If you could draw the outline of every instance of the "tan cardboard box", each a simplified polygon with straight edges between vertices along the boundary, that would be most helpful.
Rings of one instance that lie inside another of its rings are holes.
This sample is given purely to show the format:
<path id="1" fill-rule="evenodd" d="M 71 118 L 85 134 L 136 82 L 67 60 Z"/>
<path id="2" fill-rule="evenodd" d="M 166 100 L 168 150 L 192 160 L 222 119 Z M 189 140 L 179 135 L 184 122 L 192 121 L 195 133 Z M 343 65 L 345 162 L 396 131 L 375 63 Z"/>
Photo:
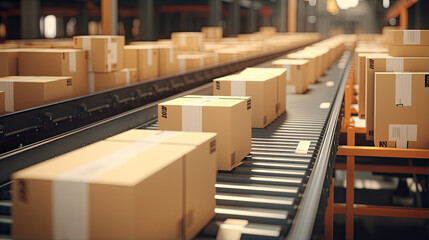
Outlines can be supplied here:
<path id="1" fill-rule="evenodd" d="M 334 62 L 331 60 L 335 60 L 335 54 L 333 51 L 331 57 L 331 52 L 329 48 L 325 47 L 318 47 L 310 46 L 312 47 L 307 47 L 302 51 L 307 52 L 310 54 L 317 55 L 321 56 L 321 68 L 319 74 L 319 76 L 322 76 L 326 69 L 330 68 L 328 67 Z"/>
<path id="2" fill-rule="evenodd" d="M 429 30 L 393 30 L 389 32 L 390 39 L 389 44 L 389 55 L 393 56 L 404 57 L 429 57 Z"/>
<path id="3" fill-rule="evenodd" d="M 249 154 L 251 147 L 251 125 L 252 109 L 250 97 L 227 97 L 205 96 L 185 96 L 187 97 L 178 98 L 159 104 L 158 105 L 158 128 L 161 130 L 186 131 L 195 132 L 213 132 L 217 133 L 217 170 L 223 170 L 230 171 L 240 163 L 243 158 Z"/>
<path id="4" fill-rule="evenodd" d="M 287 57 L 285 58 L 290 59 L 303 60 L 307 60 L 309 61 L 308 66 L 308 80 L 307 85 L 311 83 L 316 83 L 319 76 L 318 69 L 318 57 L 313 55 L 301 53 L 292 53 L 285 56 Z"/>
<path id="5" fill-rule="evenodd" d="M 0 91 L 0 114 L 4 114 L 5 112 L 5 93 L 4 91 Z"/>
<path id="6" fill-rule="evenodd" d="M 253 108 L 252 113 L 252 128 L 264 128 L 274 120 L 277 118 L 277 91 L 277 78 L 269 75 L 257 75 L 253 76 L 245 75 L 231 75 L 219 78 L 213 80 L 213 96 L 251 96 Z"/>
<path id="7" fill-rule="evenodd" d="M 240 74 L 245 75 L 249 75 L 253 76 L 264 75 L 273 76 L 277 78 L 277 116 L 279 116 L 283 114 L 286 110 L 286 102 L 287 96 L 286 98 L 287 78 L 287 70 L 285 69 L 271 68 L 247 68 L 240 73 Z"/>
<path id="8" fill-rule="evenodd" d="M 365 83 L 366 73 L 365 75 L 366 69 L 366 58 L 372 56 L 388 56 L 387 53 L 359 53 L 358 55 L 358 59 L 355 63 L 355 81 L 358 85 L 358 114 L 359 118 L 364 119 L 365 117 Z"/>
<path id="9" fill-rule="evenodd" d="M 238 50 L 228 49 L 218 49 L 220 50 L 215 50 L 215 54 L 217 55 L 217 60 L 218 58 L 219 63 L 221 63 L 238 60 L 240 58 L 244 57 L 242 52 L 236 51 Z"/>
<path id="10" fill-rule="evenodd" d="M 0 91 L 4 91 L 5 95 L 5 112 L 12 112 L 34 107 L 70 98 L 73 96 L 72 79 L 71 77 L 59 77 L 25 76 L 11 76 L 0 78 Z"/>
<path id="11" fill-rule="evenodd" d="M 223 36 L 223 31 L 222 27 L 203 27 L 202 26 L 201 31 L 204 35 L 204 38 L 207 39 L 212 39 L 210 40 L 217 39 L 221 39 Z"/>
<path id="12" fill-rule="evenodd" d="M 97 92 L 128 85 L 137 82 L 137 72 L 135 68 L 127 68 L 117 71 L 113 72 L 99 73 L 89 73 L 89 81 L 91 85 L 93 84 L 94 91 L 92 92 Z"/>
<path id="13" fill-rule="evenodd" d="M 118 71 L 124 67 L 124 43 L 125 41 L 124 36 L 74 36 L 73 39 L 75 49 L 82 49 L 88 51 L 88 72 L 107 72 Z"/>
<path id="14" fill-rule="evenodd" d="M 375 79 L 374 126 L 374 140 L 375 146 L 382 147 L 410 148 L 429 149 L 429 108 L 427 104 L 429 101 L 429 72 L 421 73 L 382 73 L 376 72 Z"/>
<path id="15" fill-rule="evenodd" d="M 201 68 L 205 66 L 205 55 L 203 54 L 178 54 L 177 57 L 177 59 L 179 67 L 179 71 L 182 72 L 196 69 Z"/>
<path id="16" fill-rule="evenodd" d="M 196 148 L 192 146 L 150 143 L 101 141 L 17 172 L 12 175 L 13 182 L 12 186 L 13 192 L 12 200 L 14 208 L 12 214 L 14 221 L 12 228 L 13 239 L 183 239 L 183 217 L 184 195 L 183 183 L 184 177 L 184 161 L 185 155 Z"/>
<path id="17" fill-rule="evenodd" d="M 262 26 L 260 27 L 259 28 L 259 32 L 264 33 L 262 34 L 275 35 L 277 32 L 277 30 L 275 26 Z"/>
<path id="18" fill-rule="evenodd" d="M 86 51 L 74 49 L 26 49 L 28 50 L 18 52 L 18 73 L 22 76 L 71 76 L 73 80 L 73 93 L 72 97 L 82 96 L 83 95 L 88 94 L 88 77 L 87 66 L 88 56 Z"/>
<path id="19" fill-rule="evenodd" d="M 286 75 L 287 93 L 295 93 L 299 94 L 303 93 L 307 91 L 308 83 L 309 82 L 308 77 L 310 75 L 308 71 L 309 60 L 285 59 L 280 59 L 272 62 L 272 66 L 278 68 L 284 68 L 287 70 Z"/>
<path id="20" fill-rule="evenodd" d="M 198 52 L 203 50 L 203 41 L 204 43 L 203 37 L 204 39 L 203 33 L 199 32 L 175 32 L 171 34 L 171 39 L 173 42 L 174 46 L 176 46 L 178 51 L 191 51 Z"/>
<path id="21" fill-rule="evenodd" d="M 216 181 L 217 167 L 216 142 L 216 133 L 184 132 L 163 131 L 153 130 L 130 130 L 107 139 L 107 141 L 149 142 L 155 143 L 172 144 L 183 146 L 191 145 L 196 148 L 185 155 L 185 183 L 184 187 L 185 195 L 184 223 L 185 227 L 185 239 L 193 239 L 214 216 L 215 200 L 214 196 L 216 192 L 215 185 Z"/>
<path id="22" fill-rule="evenodd" d="M 142 81 L 150 79 L 159 77 L 159 51 L 157 46 L 153 45 L 126 45 L 124 48 L 124 66 L 128 68 L 136 68 L 137 70 L 138 81 Z"/>
<path id="23" fill-rule="evenodd" d="M 159 57 L 159 76 L 163 76 L 173 74 L 179 72 L 179 66 L 177 58 L 176 48 L 172 45 L 158 45 Z"/>
<path id="24" fill-rule="evenodd" d="M 388 56 L 386 57 L 368 57 L 366 64 L 366 77 L 365 110 L 366 132 L 366 136 L 367 140 L 374 140 L 374 72 L 425 72 L 429 71 L 429 57 L 392 57 Z"/>
<path id="25" fill-rule="evenodd" d="M 19 49 L 0 49 L 0 77 L 10 76 L 14 76 L 18 75 L 18 69 L 17 71 L 18 61 L 18 53 Z"/>

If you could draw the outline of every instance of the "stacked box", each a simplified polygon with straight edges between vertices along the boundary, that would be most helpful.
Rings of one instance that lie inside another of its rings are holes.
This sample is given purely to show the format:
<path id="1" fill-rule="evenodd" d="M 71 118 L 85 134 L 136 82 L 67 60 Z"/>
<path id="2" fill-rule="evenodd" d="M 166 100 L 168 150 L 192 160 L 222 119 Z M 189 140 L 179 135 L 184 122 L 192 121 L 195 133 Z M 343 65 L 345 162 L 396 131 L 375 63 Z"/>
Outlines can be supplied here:
<path id="1" fill-rule="evenodd" d="M 375 146 L 382 147 L 410 148 L 429 149 L 429 108 L 427 104 L 429 101 L 429 72 L 415 73 L 403 72 L 405 73 L 385 73 L 375 72 L 374 127 L 374 140 Z"/>
<path id="2" fill-rule="evenodd" d="M 277 118 L 278 95 L 277 84 L 277 77 L 270 75 L 231 75 L 219 78 L 213 80 L 213 95 L 218 96 L 251 96 L 253 108 L 252 115 L 252 128 L 264 128 L 274 120 Z"/>
<path id="3" fill-rule="evenodd" d="M 94 83 L 94 86 L 90 86 L 95 90 L 92 92 L 98 92 L 129 85 L 137 82 L 137 70 L 134 68 L 123 68 L 122 70 L 111 72 L 89 73 L 88 75 L 90 82 Z"/>
<path id="4" fill-rule="evenodd" d="M 150 79 L 159 77 L 159 51 L 157 46 L 153 45 L 128 45 L 124 47 L 124 66 L 128 68 L 133 68 L 137 69 L 137 77 L 138 81 L 142 81 Z"/>
<path id="5" fill-rule="evenodd" d="M 308 74 L 307 78 L 308 80 L 307 84 L 313 83 L 317 82 L 317 80 L 319 76 L 318 68 L 319 64 L 319 59 L 317 56 L 307 53 L 293 53 L 291 54 L 286 55 L 287 60 L 288 59 L 305 60 L 308 60 Z"/>
<path id="6" fill-rule="evenodd" d="M 294 93 L 301 94 L 307 91 L 309 81 L 308 76 L 311 75 L 308 71 L 309 60 L 285 59 L 280 59 L 272 62 L 272 66 L 278 68 L 284 68 L 287 70 L 286 73 L 287 93 Z"/>
<path id="7" fill-rule="evenodd" d="M 158 129 L 163 130 L 197 132 L 213 132 L 217 133 L 217 170 L 223 170 L 230 171 L 240 163 L 243 158 L 249 154 L 251 147 L 251 131 L 252 105 L 250 97 L 233 97 L 201 96 L 186 96 L 158 104 Z"/>
<path id="8" fill-rule="evenodd" d="M 399 57 L 429 57 L 429 30 L 391 30 L 389 34 L 390 38 L 389 45 L 389 55 Z"/>
<path id="9" fill-rule="evenodd" d="M 4 91 L 5 105 L 5 112 L 11 112 L 18 111 L 62 100 L 73 97 L 72 78 L 70 77 L 59 77 L 25 76 L 10 76 L 6 77 L 0 78 L 0 91 Z"/>

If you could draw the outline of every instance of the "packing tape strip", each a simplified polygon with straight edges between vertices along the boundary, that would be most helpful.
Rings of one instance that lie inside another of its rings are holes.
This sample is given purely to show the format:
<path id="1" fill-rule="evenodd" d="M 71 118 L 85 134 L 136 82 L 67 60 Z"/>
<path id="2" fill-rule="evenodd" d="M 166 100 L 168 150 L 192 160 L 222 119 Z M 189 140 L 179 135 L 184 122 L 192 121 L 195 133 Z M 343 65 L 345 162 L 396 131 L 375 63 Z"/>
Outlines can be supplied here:
<path id="1" fill-rule="evenodd" d="M 179 69 L 180 72 L 182 72 L 186 71 L 187 65 L 186 61 L 188 60 L 185 59 L 178 59 Z"/>
<path id="2" fill-rule="evenodd" d="M 153 53 L 152 49 L 148 48 L 150 49 L 147 49 L 147 64 L 150 66 L 154 65 L 153 64 Z"/>
<path id="3" fill-rule="evenodd" d="M 182 46 L 186 46 L 187 44 L 187 35 L 183 34 L 180 34 L 179 32 L 179 45 Z"/>
<path id="4" fill-rule="evenodd" d="M 388 137 L 389 141 L 395 141 L 396 143 L 396 148 L 405 148 L 409 147 L 407 146 L 408 141 L 417 141 L 417 125 L 415 124 L 405 125 L 407 124 L 389 124 L 389 135 Z"/>
<path id="5" fill-rule="evenodd" d="M 199 98 L 195 100 L 186 104 L 182 105 L 182 131 L 201 132 L 202 132 L 202 106 L 207 103 L 215 100 L 218 98 Z"/>
<path id="6" fill-rule="evenodd" d="M 92 60 L 92 51 L 91 46 L 92 43 L 90 38 L 83 37 L 82 40 L 82 49 L 88 51 L 88 71 L 93 71 Z"/>
<path id="7" fill-rule="evenodd" d="M 415 45 L 419 45 L 420 43 L 420 30 L 403 30 L 403 44 Z"/>
<path id="8" fill-rule="evenodd" d="M 172 63 L 174 62 L 174 58 L 173 47 L 170 47 L 168 51 L 169 57 L 169 62 Z"/>
<path id="9" fill-rule="evenodd" d="M 248 224 L 248 220 L 236 219 L 226 219 L 219 227 L 217 234 L 216 240 L 240 240 L 243 233 L 243 232 Z"/>
<path id="10" fill-rule="evenodd" d="M 90 93 L 94 93 L 95 89 L 95 77 L 93 72 L 88 72 L 88 92 Z"/>
<path id="11" fill-rule="evenodd" d="M 243 80 L 233 81 L 231 81 L 231 96 L 246 96 L 246 82 L 243 78 Z"/>
<path id="12" fill-rule="evenodd" d="M 7 112 L 11 112 L 15 111 L 14 106 L 14 81 L 12 80 L 3 80 L 1 81 L 0 82 L 0 91 L 2 91 L 4 92 L 5 102 L 5 111 Z"/>
<path id="13" fill-rule="evenodd" d="M 69 52 L 69 72 L 72 73 L 76 72 L 76 52 Z"/>
<path id="14" fill-rule="evenodd" d="M 89 184 L 92 179 L 117 167 L 124 164 L 137 155 L 157 145 L 172 135 L 167 134 L 151 140 L 151 142 L 145 142 L 141 139 L 98 159 L 66 172 L 53 180 L 52 184 L 53 236 L 54 239 L 76 239 L 85 240 L 89 238 L 89 222 L 90 214 L 89 203 L 90 199 L 89 192 Z M 151 135 L 146 138 L 151 138 Z"/>
<path id="15" fill-rule="evenodd" d="M 403 72 L 404 70 L 404 58 L 400 57 L 392 57 L 390 58 L 386 58 L 386 72 Z"/>
<path id="16" fill-rule="evenodd" d="M 126 86 L 130 85 L 130 69 L 125 69 L 125 74 L 126 82 Z"/>
<path id="17" fill-rule="evenodd" d="M 395 105 L 398 106 L 412 106 L 412 75 L 408 73 L 397 73 L 395 77 Z"/>
<path id="18" fill-rule="evenodd" d="M 283 64 L 282 67 L 285 68 L 286 68 L 286 80 L 289 81 L 291 80 L 291 65 L 289 64 Z"/>
<path id="19" fill-rule="evenodd" d="M 309 146 L 310 148 L 311 141 L 299 141 L 299 142 L 295 151 L 296 154 L 307 154 L 308 152 Z"/>

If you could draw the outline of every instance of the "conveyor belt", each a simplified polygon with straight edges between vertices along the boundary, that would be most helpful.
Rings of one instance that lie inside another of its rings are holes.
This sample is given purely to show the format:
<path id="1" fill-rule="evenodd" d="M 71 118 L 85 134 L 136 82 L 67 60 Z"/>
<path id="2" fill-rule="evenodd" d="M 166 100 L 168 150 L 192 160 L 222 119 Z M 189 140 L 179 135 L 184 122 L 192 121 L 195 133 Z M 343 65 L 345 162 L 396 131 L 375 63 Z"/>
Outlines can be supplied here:
<path id="1" fill-rule="evenodd" d="M 281 116 L 264 129 L 252 129 L 252 149 L 250 154 L 243 160 L 242 164 L 230 172 L 222 171 L 218 173 L 216 186 L 217 192 L 215 197 L 217 205 L 215 210 L 216 216 L 198 236 L 202 238 L 214 238 L 221 223 L 227 218 L 246 219 L 250 222 L 243 231 L 242 239 L 280 239 L 286 237 L 294 224 L 295 218 L 301 210 L 303 194 L 308 186 L 309 178 L 314 171 L 324 137 L 330 117 L 332 106 L 340 104 L 335 99 L 344 74 L 344 68 L 339 68 L 336 62 L 316 84 L 310 85 L 308 92 L 300 95 L 288 94 L 287 99 L 287 113 Z M 11 206 L 9 184 L 5 184 L 0 190 L 0 238 L 10 238 L 10 226 L 12 222 L 10 215 Z M 331 177 L 333 167 L 331 158 L 331 162 L 324 174 L 324 179 L 320 179 L 326 187 L 321 190 L 321 198 L 316 200 L 319 208 L 324 208 L 327 196 L 326 185 L 325 181 Z M 311 141 L 307 154 L 295 153 L 299 141 Z M 146 112 L 146 119 L 153 119 L 157 101 L 150 106 L 138 111 Z M 198 89 L 198 94 L 211 94 L 211 83 Z M 94 129 L 83 130 L 74 137 L 83 137 L 93 134 Z M 144 124 L 142 128 L 157 129 L 157 123 Z M 322 102 L 330 103 L 330 107 L 325 109 L 319 107 Z M 342 61 L 350 60 L 351 56 L 350 52 L 346 52 Z M 336 142 L 338 137 L 331 132 L 330 140 Z M 259 66 L 260 67 L 269 67 L 271 61 Z M 328 87 L 326 81 L 334 82 L 333 87 Z M 320 233 L 312 228 L 315 236 Z M 111 124 L 115 124 L 115 120 L 110 119 Z M 139 126 L 128 126 L 132 128 Z"/>

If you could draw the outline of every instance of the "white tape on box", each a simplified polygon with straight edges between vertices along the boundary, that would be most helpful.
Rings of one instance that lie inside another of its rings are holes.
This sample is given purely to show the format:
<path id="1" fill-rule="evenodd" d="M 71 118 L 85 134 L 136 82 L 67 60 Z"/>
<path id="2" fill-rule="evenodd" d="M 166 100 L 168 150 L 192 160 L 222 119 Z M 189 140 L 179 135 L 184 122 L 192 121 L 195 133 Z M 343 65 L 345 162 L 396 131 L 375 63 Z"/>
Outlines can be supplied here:
<path id="1" fill-rule="evenodd" d="M 187 44 L 187 35 L 183 34 L 179 34 L 179 45 L 182 46 L 186 46 Z"/>
<path id="2" fill-rule="evenodd" d="M 295 151 L 296 154 L 307 154 L 308 152 L 309 146 L 310 148 L 311 141 L 299 141 L 299 142 Z"/>
<path id="3" fill-rule="evenodd" d="M 147 62 L 149 66 L 152 66 L 153 64 L 153 53 L 152 49 L 148 48 L 150 49 L 147 49 Z"/>
<path id="4" fill-rule="evenodd" d="M 389 135 L 388 137 L 389 141 L 395 141 L 396 143 L 396 148 L 407 148 L 407 142 L 410 141 L 417 141 L 417 125 L 415 124 L 405 125 L 407 124 L 389 124 Z"/>
<path id="5" fill-rule="evenodd" d="M 89 93 L 94 93 L 95 89 L 95 84 L 94 73 L 92 72 L 88 72 L 88 89 Z"/>
<path id="6" fill-rule="evenodd" d="M 5 111 L 8 112 L 13 112 L 14 110 L 14 81 L 12 80 L 4 80 L 0 81 L 0 91 L 2 91 L 4 92 L 5 100 Z"/>
<path id="7" fill-rule="evenodd" d="M 281 67 L 286 68 L 286 80 L 289 81 L 291 80 L 291 65 L 289 64 L 283 64 L 283 66 Z"/>
<path id="8" fill-rule="evenodd" d="M 126 69 L 125 71 L 126 77 L 126 86 L 130 85 L 130 69 Z"/>
<path id="9" fill-rule="evenodd" d="M 215 100 L 218 98 L 204 98 L 202 99 L 198 99 L 189 103 L 182 105 L 182 131 L 201 132 L 202 132 L 202 106 L 207 103 Z"/>
<path id="10" fill-rule="evenodd" d="M 52 207 L 53 239 L 75 239 L 84 240 L 89 239 L 90 227 L 89 223 L 90 215 L 90 205 L 89 184 L 92 179 L 125 163 L 137 155 L 149 149 L 163 141 L 161 136 L 156 143 L 155 141 L 141 143 L 141 141 L 132 143 L 122 148 L 100 158 L 78 167 L 67 172 L 56 178 L 52 183 Z M 171 136 L 165 135 L 165 139 Z"/>
<path id="11" fill-rule="evenodd" d="M 90 38 L 88 38 L 84 37 L 83 39 L 82 37 L 82 49 L 88 51 L 88 71 L 93 71 L 92 60 L 92 56 L 91 45 L 92 43 Z"/>
<path id="12" fill-rule="evenodd" d="M 411 106 L 412 104 L 412 75 L 407 73 L 403 74 L 402 74 L 397 73 L 395 79 L 395 105 L 398 106 Z"/>
<path id="13" fill-rule="evenodd" d="M 69 52 L 69 72 L 72 73 L 76 72 L 76 52 Z"/>
<path id="14" fill-rule="evenodd" d="M 171 49 L 170 47 L 168 51 L 169 57 L 169 62 L 172 63 L 174 62 L 174 58 L 173 49 L 171 46 Z"/>
<path id="15" fill-rule="evenodd" d="M 404 66 L 404 58 L 400 57 L 393 57 L 391 58 L 386 58 L 386 72 L 403 72 Z"/>
<path id="16" fill-rule="evenodd" d="M 403 30 L 403 44 L 412 45 L 416 45 L 420 44 L 420 30 Z"/>
<path id="17" fill-rule="evenodd" d="M 243 80 L 237 80 L 231 81 L 231 96 L 246 96 L 246 82 L 243 78 Z"/>

